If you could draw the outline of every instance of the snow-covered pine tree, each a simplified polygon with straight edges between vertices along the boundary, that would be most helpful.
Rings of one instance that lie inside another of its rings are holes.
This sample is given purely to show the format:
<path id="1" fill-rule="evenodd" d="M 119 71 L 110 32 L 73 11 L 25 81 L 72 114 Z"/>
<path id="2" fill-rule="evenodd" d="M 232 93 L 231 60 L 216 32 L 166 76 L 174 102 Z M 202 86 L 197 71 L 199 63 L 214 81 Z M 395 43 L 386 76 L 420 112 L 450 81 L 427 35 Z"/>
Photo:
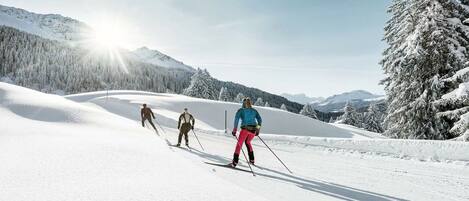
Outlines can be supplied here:
<path id="1" fill-rule="evenodd" d="M 220 92 L 218 98 L 218 100 L 223 101 L 229 101 L 230 98 L 229 97 L 228 91 L 226 87 L 221 87 Z"/>
<path id="2" fill-rule="evenodd" d="M 354 126 L 359 127 L 363 126 L 362 125 L 360 114 L 356 112 L 355 108 L 352 106 L 350 102 L 347 102 L 344 108 L 344 113 L 340 118 L 340 123 Z"/>
<path id="3" fill-rule="evenodd" d="M 189 96 L 207 99 L 216 100 L 217 98 L 217 91 L 214 86 L 212 78 L 206 69 L 202 70 L 203 69 L 198 69 L 196 73 L 191 77 L 191 82 L 188 88 L 184 90 L 183 94 Z"/>
<path id="4" fill-rule="evenodd" d="M 280 108 L 282 110 L 288 111 L 288 110 L 285 104 L 282 104 Z"/>
<path id="5" fill-rule="evenodd" d="M 316 111 L 314 109 L 311 104 L 307 103 L 308 104 L 305 104 L 303 108 L 300 112 L 300 114 L 314 119 L 318 119 Z"/>
<path id="6" fill-rule="evenodd" d="M 368 111 L 364 113 L 363 124 L 363 128 L 369 131 L 380 133 L 384 132 L 382 125 L 384 118 L 384 114 L 383 112 L 379 110 L 378 106 L 374 103 L 373 103 L 371 104 L 370 104 L 367 110 Z"/>
<path id="7" fill-rule="evenodd" d="M 466 15 L 460 1 L 434 0 L 394 0 L 389 9 L 392 18 L 386 24 L 384 41 L 389 45 L 384 52 L 381 64 L 386 77 L 383 81 L 387 95 L 388 110 L 385 122 L 386 129 L 385 135 L 398 138 L 433 139 L 447 139 L 448 137 L 436 115 L 439 109 L 434 104 L 436 100 L 440 99 L 444 92 L 441 86 L 441 80 L 448 78 L 452 71 L 461 69 L 462 61 L 466 60 L 467 37 L 461 34 L 461 26 L 456 22 L 461 22 L 460 15 Z"/>
<path id="8" fill-rule="evenodd" d="M 266 100 L 264 107 L 270 107 L 270 105 Z"/>
<path id="9" fill-rule="evenodd" d="M 459 51 L 459 58 L 460 62 L 466 62 L 462 65 L 454 66 L 451 71 L 448 71 L 447 75 L 441 77 L 448 77 L 442 79 L 438 86 L 442 90 L 444 94 L 440 99 L 435 102 L 435 105 L 438 109 L 438 116 L 441 122 L 443 135 L 447 136 L 447 138 L 452 138 L 456 137 L 457 140 L 469 141 L 469 71 L 468 52 L 466 47 L 469 46 L 468 42 L 469 34 L 469 19 L 462 20 L 468 17 L 469 12 L 468 8 L 469 1 L 461 1 L 461 2 L 467 10 L 460 11 L 459 15 L 451 19 L 452 23 L 457 29 L 455 38 L 460 37 L 459 40 L 460 46 L 453 47 L 453 51 Z"/>
<path id="10" fill-rule="evenodd" d="M 234 102 L 239 103 L 241 103 L 245 97 L 243 93 L 238 93 L 236 97 L 234 98 Z"/>
<path id="11" fill-rule="evenodd" d="M 335 121 L 332 116 L 331 118 L 330 116 L 329 123 L 334 123 Z"/>
<path id="12" fill-rule="evenodd" d="M 260 98 L 257 98 L 256 102 L 253 104 L 256 106 L 264 106 L 265 103 L 264 103 L 263 99 L 259 97 Z"/>

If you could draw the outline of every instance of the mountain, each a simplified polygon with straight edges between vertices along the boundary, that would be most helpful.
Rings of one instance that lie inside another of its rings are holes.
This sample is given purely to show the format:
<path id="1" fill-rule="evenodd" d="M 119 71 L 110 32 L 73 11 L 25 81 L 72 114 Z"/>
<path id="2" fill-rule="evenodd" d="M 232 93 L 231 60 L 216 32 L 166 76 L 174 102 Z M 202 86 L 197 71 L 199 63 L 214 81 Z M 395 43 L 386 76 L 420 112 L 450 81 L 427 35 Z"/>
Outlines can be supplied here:
<path id="1" fill-rule="evenodd" d="M 49 93 L 67 94 L 107 89 L 126 89 L 143 90 L 157 92 L 162 92 L 181 93 L 183 89 L 188 86 L 193 73 L 186 70 L 178 69 L 170 69 L 142 62 L 125 55 L 126 50 L 118 50 L 121 60 L 117 60 L 110 58 L 105 54 L 95 54 L 85 47 L 79 46 L 71 46 L 66 43 L 54 40 L 47 39 L 9 27 L 0 25 L 0 55 L 5 55 L 0 61 L 0 77 L 19 85 Z"/>
<path id="2" fill-rule="evenodd" d="M 124 89 L 156 92 L 181 93 L 188 87 L 196 70 L 158 51 L 149 49 L 145 47 L 132 51 L 121 48 L 113 50 L 112 55 L 108 52 L 96 52 L 93 47 L 93 40 L 86 40 L 86 36 L 93 30 L 84 23 L 64 16 L 53 14 L 38 14 L 12 7 L 0 6 L 0 55 L 4 55 L 0 61 L 0 80 L 48 93 L 67 94 L 101 90 Z M 291 112 L 298 112 L 301 108 L 300 104 L 289 101 L 282 97 L 257 89 L 230 82 L 226 82 L 215 79 L 210 80 L 215 88 L 214 92 L 217 97 L 221 87 L 227 87 L 232 99 L 240 92 L 252 98 L 260 98 L 270 103 L 272 107 L 279 107 L 284 103 Z"/>
<path id="3" fill-rule="evenodd" d="M 373 94 L 364 90 L 356 90 L 348 92 L 347 92 L 331 96 L 327 98 L 319 104 L 329 104 L 340 103 L 355 100 L 361 100 L 372 99 L 380 97 L 382 97 L 383 96 Z"/>
<path id="4" fill-rule="evenodd" d="M 362 90 L 356 90 L 347 92 L 331 96 L 325 99 L 324 101 L 315 103 L 313 105 L 314 108 L 322 112 L 341 112 L 347 102 L 351 103 L 353 107 L 359 109 L 367 107 L 372 103 L 384 101 L 384 96 L 380 95 L 373 94 L 369 92 Z"/>
<path id="5" fill-rule="evenodd" d="M 195 71 L 195 69 L 190 66 L 184 64 L 183 62 L 176 60 L 169 56 L 162 53 L 157 50 L 152 50 L 146 47 L 141 47 L 131 52 L 141 61 L 163 67 L 170 68 L 175 68 L 184 69 L 190 71 Z"/>
<path id="6" fill-rule="evenodd" d="M 305 94 L 296 94 L 282 93 L 281 96 L 282 96 L 288 99 L 288 100 L 303 104 L 310 103 L 316 103 L 321 102 L 325 100 L 325 98 L 321 97 L 309 97 Z"/>
<path id="7" fill-rule="evenodd" d="M 74 19 L 56 14 L 39 14 L 30 12 L 22 9 L 0 5 L 0 25 L 3 25 L 16 28 L 16 29 L 46 38 L 48 39 L 62 41 L 80 41 L 93 30 L 84 23 Z"/>

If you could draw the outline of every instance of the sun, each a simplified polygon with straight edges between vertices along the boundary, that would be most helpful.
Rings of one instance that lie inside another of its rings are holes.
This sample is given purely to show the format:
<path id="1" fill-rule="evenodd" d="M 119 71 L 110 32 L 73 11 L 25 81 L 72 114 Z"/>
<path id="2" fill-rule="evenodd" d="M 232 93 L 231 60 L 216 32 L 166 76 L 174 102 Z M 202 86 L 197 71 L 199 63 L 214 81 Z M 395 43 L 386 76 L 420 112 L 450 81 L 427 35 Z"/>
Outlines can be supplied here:
<path id="1" fill-rule="evenodd" d="M 129 73 L 126 64 L 125 59 L 122 55 L 123 52 L 125 52 L 125 45 L 130 44 L 128 38 L 129 34 L 123 25 L 116 20 L 105 20 L 101 19 L 99 22 L 94 24 L 85 32 L 86 34 L 83 41 L 79 41 L 88 51 L 87 56 L 101 59 L 99 60 L 106 59 L 103 61 L 108 61 L 110 66 L 117 66 L 121 68 L 124 72 Z"/>
<path id="2" fill-rule="evenodd" d="M 114 23 L 110 24 L 106 23 L 103 23 L 103 24 L 95 27 L 92 35 L 92 39 L 95 44 L 96 45 L 100 48 L 110 49 L 114 49 L 119 48 L 123 46 L 125 42 L 125 30 L 124 30 L 118 25 Z"/>

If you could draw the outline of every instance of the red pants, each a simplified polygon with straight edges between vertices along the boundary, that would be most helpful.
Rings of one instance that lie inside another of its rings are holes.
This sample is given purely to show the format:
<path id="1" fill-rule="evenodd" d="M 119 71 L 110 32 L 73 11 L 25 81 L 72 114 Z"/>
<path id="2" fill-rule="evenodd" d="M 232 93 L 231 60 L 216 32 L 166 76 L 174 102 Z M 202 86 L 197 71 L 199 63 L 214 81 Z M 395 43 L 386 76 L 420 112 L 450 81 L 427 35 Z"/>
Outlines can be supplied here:
<path id="1" fill-rule="evenodd" d="M 239 155 L 241 149 L 243 144 L 243 142 L 245 142 L 248 149 L 248 152 L 253 152 L 253 151 L 252 147 L 251 142 L 255 136 L 255 134 L 245 129 L 242 129 L 239 136 L 237 144 L 235 150 L 235 154 Z"/>

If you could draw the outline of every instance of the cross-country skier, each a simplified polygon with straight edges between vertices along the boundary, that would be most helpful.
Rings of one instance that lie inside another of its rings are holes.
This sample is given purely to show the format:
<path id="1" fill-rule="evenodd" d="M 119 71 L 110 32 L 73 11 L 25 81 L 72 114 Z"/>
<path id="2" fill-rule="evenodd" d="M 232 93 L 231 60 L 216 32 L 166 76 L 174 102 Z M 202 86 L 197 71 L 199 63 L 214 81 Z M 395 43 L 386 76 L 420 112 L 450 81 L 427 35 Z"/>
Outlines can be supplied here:
<path id="1" fill-rule="evenodd" d="M 195 120 L 191 114 L 189 113 L 187 108 L 184 108 L 184 112 L 180 115 L 178 123 L 178 128 L 180 131 L 178 139 L 178 144 L 175 146 L 180 146 L 182 140 L 183 134 L 186 144 L 186 146 L 189 146 L 188 132 L 194 129 Z M 182 126 L 181 124 L 182 121 Z"/>
<path id="2" fill-rule="evenodd" d="M 154 120 L 155 118 L 154 114 L 150 108 L 149 109 L 145 103 L 144 102 L 143 107 L 141 110 L 141 118 L 142 126 L 145 127 L 145 123 L 144 125 L 145 120 L 149 120 L 148 121 L 150 124 L 155 130 L 158 134 L 158 131 L 152 121 L 152 117 Z"/>
<path id="3" fill-rule="evenodd" d="M 251 143 L 252 139 L 256 136 L 259 135 L 260 129 L 262 123 L 262 119 L 258 111 L 252 108 L 252 101 L 248 98 L 244 98 L 242 107 L 238 110 L 235 116 L 234 125 L 232 133 L 233 136 L 236 136 L 239 121 L 241 118 L 241 129 L 238 140 L 233 157 L 232 163 L 228 164 L 232 167 L 236 167 L 239 160 L 239 156 L 243 143 L 245 143 L 248 149 L 249 161 L 252 164 L 254 164 L 254 154 L 253 149 Z"/>

